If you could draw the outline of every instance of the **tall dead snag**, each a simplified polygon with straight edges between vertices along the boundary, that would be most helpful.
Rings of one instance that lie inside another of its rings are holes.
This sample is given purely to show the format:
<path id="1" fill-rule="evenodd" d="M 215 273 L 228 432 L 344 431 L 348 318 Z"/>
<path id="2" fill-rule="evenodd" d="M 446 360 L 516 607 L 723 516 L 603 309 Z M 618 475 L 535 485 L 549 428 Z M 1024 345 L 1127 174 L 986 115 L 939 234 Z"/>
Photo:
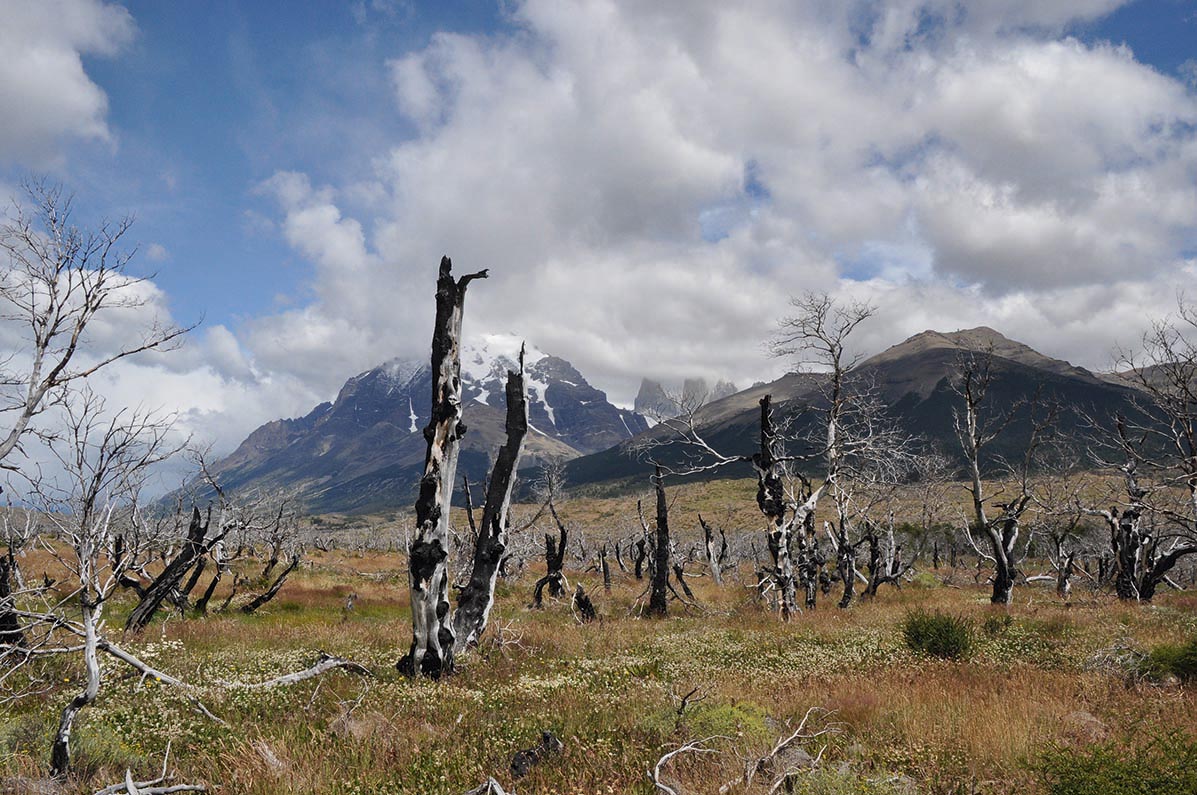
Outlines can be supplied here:
<path id="1" fill-rule="evenodd" d="M 648 609 L 649 615 L 663 617 L 667 615 L 667 598 L 670 550 L 670 541 L 668 523 L 668 505 L 664 487 L 662 469 L 659 464 L 654 464 L 654 473 L 652 480 L 656 494 L 656 533 L 650 599 Z"/>
<path id="2" fill-rule="evenodd" d="M 966 536 L 981 560 L 989 560 L 994 566 L 991 602 L 995 604 L 1010 604 L 1014 585 L 1019 574 L 1016 547 L 1024 515 L 1033 500 L 1030 483 L 1031 468 L 1045 433 L 1056 424 L 1056 411 L 1052 407 L 1041 420 L 1034 417 L 1039 397 L 1016 403 L 994 418 L 986 418 L 986 398 L 993 378 L 991 350 L 965 353 L 957 363 L 957 374 L 953 386 L 962 403 L 963 411 L 955 410 L 955 429 L 968 465 L 969 483 L 966 487 L 970 494 L 972 505 L 972 528 L 966 528 Z M 1029 414 L 1032 427 L 1023 458 L 1016 467 L 1006 464 L 1007 475 L 1018 483 L 1018 492 L 1006 503 L 991 503 L 1001 512 L 993 517 L 988 514 L 985 503 L 987 499 L 982 474 L 983 458 L 990 443 L 1003 433 L 1025 408 Z M 988 543 L 988 553 L 972 538 L 973 531 L 981 534 Z"/>
<path id="3" fill-rule="evenodd" d="M 459 598 L 453 621 L 456 638 L 455 654 L 477 642 L 486 628 L 490 611 L 493 605 L 496 582 L 507 543 L 508 515 L 516 471 L 528 429 L 528 408 L 524 384 L 524 351 L 521 347 L 519 372 L 508 372 L 506 388 L 506 442 L 500 450 L 490 476 L 482 517 L 482 523 L 477 535 L 471 576 Z"/>
<path id="4" fill-rule="evenodd" d="M 436 295 L 436 315 L 431 348 L 432 392 L 431 418 L 424 432 L 427 448 L 424 470 L 415 507 L 417 532 L 409 551 L 409 572 L 413 633 L 410 651 L 396 663 L 400 672 L 410 676 L 426 675 L 436 678 L 453 671 L 454 630 L 450 619 L 448 558 L 450 506 L 459 452 L 459 441 L 466 431 L 462 418 L 460 363 L 460 341 L 466 290 L 471 280 L 488 277 L 486 269 L 454 280 L 450 258 L 443 257 L 440 264 Z"/>

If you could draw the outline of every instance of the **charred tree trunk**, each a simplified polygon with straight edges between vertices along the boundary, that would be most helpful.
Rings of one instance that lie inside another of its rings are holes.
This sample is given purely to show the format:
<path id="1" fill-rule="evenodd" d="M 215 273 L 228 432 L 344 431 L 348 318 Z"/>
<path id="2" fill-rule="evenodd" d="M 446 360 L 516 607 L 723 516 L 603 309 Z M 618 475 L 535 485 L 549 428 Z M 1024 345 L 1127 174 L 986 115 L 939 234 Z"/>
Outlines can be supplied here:
<path id="1" fill-rule="evenodd" d="M 604 543 L 599 552 L 599 563 L 603 579 L 603 583 L 605 592 L 610 594 L 612 587 L 611 573 L 608 558 L 608 545 Z"/>
<path id="2" fill-rule="evenodd" d="M 633 546 L 635 551 L 634 558 L 634 576 L 636 580 L 643 580 L 643 570 L 647 555 L 647 544 L 645 539 L 642 538 L 637 540 Z"/>
<path id="3" fill-rule="evenodd" d="M 584 623 L 589 623 L 593 621 L 597 618 L 597 612 L 591 600 L 584 590 L 582 585 L 577 583 L 573 599 L 573 605 L 577 612 L 580 620 Z"/>
<path id="4" fill-rule="evenodd" d="M 436 295 L 436 315 L 431 348 L 432 390 L 431 417 L 424 431 L 427 447 L 424 470 L 415 506 L 417 534 L 409 549 L 409 574 L 413 631 L 409 652 L 396 663 L 399 671 L 409 676 L 427 675 L 436 678 L 453 671 L 454 630 L 451 621 L 448 595 L 449 575 L 447 566 L 450 510 L 459 452 L 459 441 L 466 431 L 462 418 L 460 362 L 460 346 L 464 301 L 468 285 L 472 280 L 488 276 L 485 270 L 456 279 L 452 275 L 450 258 L 443 257 L 440 264 Z"/>
<path id="5" fill-rule="evenodd" d="M 779 454 L 780 441 L 772 419 L 771 395 L 764 395 L 760 401 L 760 450 L 753 455 L 751 461 L 758 478 L 757 502 L 759 509 L 769 523 L 767 534 L 768 546 L 773 564 L 773 574 L 783 620 L 787 621 L 798 611 L 796 593 L 795 573 L 792 555 L 793 538 L 792 534 L 795 527 L 804 528 L 812 516 L 823 487 L 813 491 L 801 505 L 791 507 L 787 502 L 782 476 L 784 461 Z M 786 516 L 792 508 L 793 516 Z M 813 601 L 808 590 L 808 601 Z"/>
<path id="6" fill-rule="evenodd" d="M 675 579 L 682 588 L 684 593 L 689 600 L 694 601 L 695 597 L 684 577 L 684 566 L 680 563 L 674 563 L 672 567 Z"/>
<path id="7" fill-rule="evenodd" d="M 668 506 L 663 481 L 663 475 L 660 465 L 654 465 L 653 483 L 656 491 L 656 534 L 650 598 L 648 609 L 648 615 L 662 617 L 667 615 L 667 601 L 670 547 L 670 541 L 668 523 Z"/>
<path id="8" fill-rule="evenodd" d="M 559 598 L 565 595 L 567 583 L 563 573 L 564 558 L 566 553 L 568 537 L 568 532 L 566 527 L 556 514 L 554 506 L 550 500 L 549 506 L 550 512 L 558 526 L 560 536 L 556 539 L 550 534 L 545 535 L 546 576 L 537 581 L 534 587 L 533 606 L 539 608 L 543 606 L 543 591 L 547 585 L 550 597 Z"/>
<path id="9" fill-rule="evenodd" d="M 201 597 L 197 602 L 195 606 L 196 611 L 201 614 L 206 614 L 209 603 L 218 585 L 221 580 L 226 567 L 223 560 L 217 560 L 216 569 L 210 582 Z"/>
<path id="10" fill-rule="evenodd" d="M 126 630 L 140 630 L 148 625 L 161 605 L 178 587 L 183 578 L 200 557 L 207 552 L 204 542 L 210 522 L 203 522 L 198 508 L 194 507 L 186 540 L 177 556 L 168 564 L 159 577 L 147 587 L 139 603 L 130 614 L 125 625 Z"/>
<path id="11" fill-rule="evenodd" d="M 186 600 L 189 596 L 196 586 L 206 567 L 207 557 L 200 557 L 193 568 L 191 575 L 188 580 L 179 593 L 182 599 Z"/>
<path id="12" fill-rule="evenodd" d="M 15 611 L 14 596 L 10 581 L 11 564 L 7 556 L 0 559 L 0 646 L 25 647 L 25 637 L 18 617 Z"/>
<path id="13" fill-rule="evenodd" d="M 528 430 L 528 408 L 524 385 L 523 363 L 524 353 L 521 348 L 519 373 L 509 371 L 506 386 L 506 440 L 499 452 L 490 476 L 483 511 L 481 528 L 476 537 L 472 570 L 469 581 L 461 593 L 453 620 L 455 635 L 455 654 L 477 643 L 486 628 L 493 603 L 496 583 L 507 542 L 508 511 L 524 439 Z"/>
<path id="14" fill-rule="evenodd" d="M 253 599 L 248 603 L 241 607 L 241 612 L 245 614 L 251 614 L 275 597 L 290 574 L 298 567 L 301 557 L 297 554 L 292 557 L 290 564 L 280 574 L 267 590 Z"/>
<path id="15" fill-rule="evenodd" d="M 996 604 L 1009 605 L 1012 600 L 1012 592 L 1018 573 L 1015 563 L 1015 543 L 1018 537 L 1021 516 L 1031 498 L 1026 494 L 1009 504 L 998 506 L 1003 509 L 1003 515 L 988 527 L 994 553 L 995 569 L 991 603 Z"/>
<path id="16" fill-rule="evenodd" d="M 850 606 L 855 594 L 855 582 L 857 573 L 856 560 L 856 549 L 848 540 L 846 531 L 840 529 L 839 534 L 837 557 L 837 572 L 843 584 L 843 591 L 841 599 L 837 606 L 843 610 Z"/>
<path id="17" fill-rule="evenodd" d="M 614 555 L 618 568 L 622 573 L 627 574 L 628 570 L 622 555 L 620 542 L 618 540 L 613 543 Z"/>

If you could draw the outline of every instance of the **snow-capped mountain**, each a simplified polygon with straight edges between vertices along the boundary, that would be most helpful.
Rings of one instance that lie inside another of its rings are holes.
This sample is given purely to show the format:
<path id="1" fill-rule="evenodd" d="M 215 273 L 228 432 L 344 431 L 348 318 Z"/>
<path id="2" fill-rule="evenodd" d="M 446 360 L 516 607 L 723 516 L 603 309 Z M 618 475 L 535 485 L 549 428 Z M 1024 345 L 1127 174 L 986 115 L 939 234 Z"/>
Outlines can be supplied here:
<path id="1" fill-rule="evenodd" d="M 407 504 L 423 464 L 425 443 L 422 432 L 431 413 L 431 370 L 428 361 L 395 359 L 347 380 L 334 402 L 321 404 L 303 418 L 272 421 L 255 430 L 218 468 L 230 488 L 253 486 L 298 486 L 314 511 L 372 510 Z M 614 406 L 567 361 L 529 346 L 524 357 L 531 429 L 526 441 L 524 466 L 549 457 L 571 458 L 609 448 L 648 428 L 640 414 Z M 465 423 L 469 429 L 463 441 L 459 467 L 474 482 L 481 483 L 494 454 L 504 437 L 506 373 L 517 368 L 521 340 L 511 335 L 485 335 L 462 346 L 462 374 Z"/>

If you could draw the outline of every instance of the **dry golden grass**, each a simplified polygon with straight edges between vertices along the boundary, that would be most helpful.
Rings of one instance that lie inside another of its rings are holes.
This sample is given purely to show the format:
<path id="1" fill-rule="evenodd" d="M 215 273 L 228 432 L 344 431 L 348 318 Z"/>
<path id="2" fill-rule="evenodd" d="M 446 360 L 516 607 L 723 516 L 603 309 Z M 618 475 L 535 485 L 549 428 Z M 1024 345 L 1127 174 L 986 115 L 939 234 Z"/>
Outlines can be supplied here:
<path id="1" fill-rule="evenodd" d="M 1091 664 L 1098 652 L 1118 644 L 1139 649 L 1197 634 L 1196 597 L 1168 592 L 1153 606 L 1122 606 L 1104 596 L 1083 595 L 1067 608 L 1045 589 L 1019 588 L 1008 626 L 980 627 L 999 612 L 987 604 L 987 591 L 961 572 L 952 588 L 931 577 L 840 612 L 830 599 L 786 625 L 752 599 L 746 567 L 722 588 L 695 576 L 700 611 L 676 605 L 667 620 L 639 619 L 635 605 L 644 585 L 618 573 L 612 594 L 605 594 L 595 573 L 568 572 L 594 596 L 603 621 L 580 626 L 562 601 L 537 612 L 526 607 L 537 565 L 519 582 L 501 582 L 489 640 L 461 660 L 461 672 L 443 682 L 405 681 L 392 666 L 411 638 L 403 558 L 399 554 L 314 553 L 262 614 L 170 618 L 123 642 L 161 668 L 199 684 L 203 699 L 230 724 L 219 728 L 192 712 L 178 694 L 154 685 L 140 688 L 116 664 L 105 663 L 109 679 L 97 704 L 83 711 L 76 736 L 81 792 L 122 779 L 125 765 L 144 775 L 153 771 L 170 739 L 174 766 L 184 779 L 208 781 L 234 793 L 463 793 L 493 774 L 506 786 L 512 752 L 534 744 L 543 728 L 565 740 L 566 750 L 517 785 L 520 793 L 650 793 L 645 771 L 665 752 L 688 740 L 715 735 L 718 753 L 680 757 L 665 775 L 685 793 L 713 793 L 743 773 L 744 760 L 762 756 L 812 706 L 830 711 L 821 723 L 840 730 L 807 748 L 815 754 L 825 741 L 828 770 L 846 763 L 855 787 L 889 792 L 879 781 L 903 773 L 927 793 L 1035 793 L 1037 785 L 1024 763 L 1048 743 L 1077 744 L 1120 737 L 1133 730 L 1178 727 L 1197 735 L 1197 693 L 1131 680 L 1117 670 Z M 53 718 L 76 690 L 79 662 L 49 661 L 44 671 L 55 683 L 45 697 L 0 708 L 0 776 L 41 774 Z M 967 663 L 930 660 L 905 649 L 898 625 L 915 606 L 963 615 L 977 626 L 977 651 Z M 371 679 L 338 672 L 293 687 L 266 691 L 229 691 L 218 680 L 258 680 L 309 665 L 321 650 L 359 660 L 375 673 Z M 677 697 L 696 687 L 703 698 L 679 717 Z M 359 595 L 352 613 L 342 609 L 349 592 Z M 109 609 L 113 627 L 128 604 Z"/>

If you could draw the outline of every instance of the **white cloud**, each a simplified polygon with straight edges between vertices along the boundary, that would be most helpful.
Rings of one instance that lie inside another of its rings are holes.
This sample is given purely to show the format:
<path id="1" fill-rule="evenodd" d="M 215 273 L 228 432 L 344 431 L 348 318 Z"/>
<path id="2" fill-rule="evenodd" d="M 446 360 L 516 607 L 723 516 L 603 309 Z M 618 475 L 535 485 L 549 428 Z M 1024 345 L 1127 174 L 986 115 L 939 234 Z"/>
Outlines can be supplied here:
<path id="1" fill-rule="evenodd" d="M 249 320 L 238 330 L 208 328 L 183 350 L 122 374 L 132 395 L 160 371 L 171 374 L 144 391 L 182 401 L 190 427 L 210 430 L 227 448 L 259 421 L 303 413 L 352 374 L 396 355 L 427 356 L 437 262 L 447 252 L 460 272 L 491 268 L 491 278 L 470 288 L 466 334 L 510 330 L 571 361 L 619 401 L 630 402 L 641 376 L 731 378 L 742 385 L 785 371 L 762 348 L 792 294 L 821 289 L 876 300 L 880 313 L 858 342 L 869 353 L 924 329 L 991 325 L 1050 354 L 1098 368 L 1115 342 L 1133 342 L 1149 315 L 1166 310 L 1176 286 L 1194 275 L 1183 251 L 1196 230 L 1197 100 L 1178 79 L 1155 72 L 1124 48 L 1070 39 L 1070 26 L 1099 18 L 1121 4 L 1115 0 L 1009 0 L 673 2 L 527 0 L 509 9 L 515 29 L 489 35 L 436 34 L 422 49 L 396 53 L 390 65 L 392 100 L 416 130 L 384 151 L 360 153 L 374 173 L 342 184 L 317 185 L 304 173 L 281 171 L 260 188 L 278 204 L 278 222 L 247 212 L 245 223 L 262 234 L 277 234 L 314 266 L 310 281 L 296 287 L 278 312 Z"/>
<path id="2" fill-rule="evenodd" d="M 318 268 L 306 305 L 254 323 L 249 345 L 257 362 L 312 382 L 344 365 L 334 378 L 397 353 L 421 354 L 427 343 L 435 263 L 448 252 L 462 271 L 490 267 L 492 279 L 471 289 L 466 330 L 512 330 L 569 359 L 624 401 L 641 375 L 731 377 L 741 382 L 781 370 L 761 349 L 789 295 L 808 290 L 865 291 L 896 307 L 882 312 L 872 340 L 879 349 L 925 327 L 987 323 L 1094 366 L 1116 339 L 1134 338 L 1147 313 L 1182 275 L 1181 244 L 1195 231 L 1197 192 L 1185 175 L 1197 167 L 1197 101 L 1180 82 L 1143 65 L 1125 48 L 1068 38 L 1068 25 L 1099 18 L 1121 4 L 1112 0 L 1046 2 L 664 3 L 528 0 L 512 9 L 517 31 L 493 36 L 442 34 L 390 63 L 396 102 L 419 130 L 377 160 L 376 181 L 354 198 L 368 224 L 345 215 L 349 186 L 312 187 L 301 174 L 280 173 L 266 187 L 278 197 L 284 236 Z M 1096 322 L 1093 305 L 1120 322 Z"/>
<path id="3" fill-rule="evenodd" d="M 107 97 L 85 72 L 82 55 L 112 56 L 126 46 L 137 32 L 132 18 L 124 7 L 96 0 L 40 0 L 36 2 L 0 0 L 0 111 L 5 121 L 0 127 L 0 162 L 18 162 L 39 167 L 58 158 L 62 139 L 73 138 L 107 141 L 112 137 L 106 121 Z"/>
<path id="4" fill-rule="evenodd" d="M 166 261 L 170 258 L 170 253 L 163 244 L 155 243 L 151 243 L 146 247 L 145 252 L 146 258 L 152 262 L 159 263 Z"/>

